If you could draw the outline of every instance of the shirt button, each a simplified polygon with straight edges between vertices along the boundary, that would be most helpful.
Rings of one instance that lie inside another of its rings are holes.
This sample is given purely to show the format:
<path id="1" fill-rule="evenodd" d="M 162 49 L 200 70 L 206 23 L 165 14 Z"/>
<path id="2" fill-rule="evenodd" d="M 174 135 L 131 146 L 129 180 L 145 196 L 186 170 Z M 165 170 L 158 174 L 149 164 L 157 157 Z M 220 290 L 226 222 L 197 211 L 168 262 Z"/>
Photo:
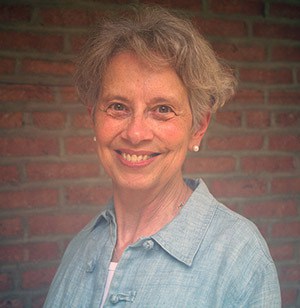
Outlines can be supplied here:
<path id="1" fill-rule="evenodd" d="M 153 240 L 146 240 L 143 244 L 144 249 L 149 250 L 151 250 L 153 248 L 154 244 Z"/>
<path id="2" fill-rule="evenodd" d="M 110 302 L 113 304 L 115 304 L 119 302 L 119 300 L 120 300 L 118 295 L 113 294 L 113 295 L 110 296 Z"/>
<path id="3" fill-rule="evenodd" d="M 86 272 L 88 273 L 92 273 L 94 271 L 95 265 L 96 265 L 94 260 L 91 260 L 87 262 L 86 267 Z"/>

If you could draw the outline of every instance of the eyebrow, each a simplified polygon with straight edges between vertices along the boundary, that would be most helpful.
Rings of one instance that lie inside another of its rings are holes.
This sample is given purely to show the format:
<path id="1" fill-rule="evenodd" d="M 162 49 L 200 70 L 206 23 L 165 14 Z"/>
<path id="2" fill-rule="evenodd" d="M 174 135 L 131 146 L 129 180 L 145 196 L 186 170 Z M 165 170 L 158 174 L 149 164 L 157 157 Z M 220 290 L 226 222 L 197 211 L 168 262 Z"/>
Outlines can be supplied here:
<path id="1" fill-rule="evenodd" d="M 178 99 L 174 96 L 168 96 L 164 97 L 160 96 L 156 96 L 158 97 L 154 97 L 148 102 L 145 104 L 162 103 L 179 103 L 179 105 L 181 105 Z M 120 95 L 111 95 L 109 94 L 104 97 L 100 100 L 104 103 L 106 103 L 110 101 L 119 101 L 127 103 L 130 103 L 131 100 L 128 98 L 124 96 Z"/>
<path id="2" fill-rule="evenodd" d="M 174 102 L 179 102 L 177 98 L 176 100 L 176 97 L 172 96 L 162 97 L 158 96 L 160 97 L 154 97 L 153 100 L 152 98 L 150 102 L 161 103 L 172 102 L 176 103 Z"/>
<path id="3" fill-rule="evenodd" d="M 102 97 L 102 101 L 106 102 L 110 101 L 117 100 L 125 102 L 129 103 L 127 102 L 131 101 L 127 98 L 123 96 L 117 95 L 109 95 L 105 96 L 103 99 Z"/>

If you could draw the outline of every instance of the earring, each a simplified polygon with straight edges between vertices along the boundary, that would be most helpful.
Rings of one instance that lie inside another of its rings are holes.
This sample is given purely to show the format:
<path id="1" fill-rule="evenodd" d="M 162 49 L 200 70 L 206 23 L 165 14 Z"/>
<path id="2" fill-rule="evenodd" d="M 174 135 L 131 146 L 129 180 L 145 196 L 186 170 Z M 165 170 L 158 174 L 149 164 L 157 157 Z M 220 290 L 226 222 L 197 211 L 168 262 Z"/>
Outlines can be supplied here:
<path id="1" fill-rule="evenodd" d="M 193 151 L 196 152 L 200 151 L 199 150 L 199 146 L 198 145 L 194 145 L 193 147 Z"/>
<path id="2" fill-rule="evenodd" d="M 97 141 L 96 136 L 93 137 L 93 138 L 94 143 L 95 142 Z"/>

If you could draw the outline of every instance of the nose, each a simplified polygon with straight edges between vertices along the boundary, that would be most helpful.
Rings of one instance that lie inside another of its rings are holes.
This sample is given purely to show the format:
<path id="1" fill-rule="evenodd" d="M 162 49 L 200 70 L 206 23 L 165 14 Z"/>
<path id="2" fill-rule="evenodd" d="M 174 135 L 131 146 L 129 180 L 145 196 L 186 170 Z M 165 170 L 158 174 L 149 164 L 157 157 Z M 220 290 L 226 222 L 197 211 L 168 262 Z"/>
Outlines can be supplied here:
<path id="1" fill-rule="evenodd" d="M 136 145 L 143 141 L 148 141 L 152 139 L 153 137 L 153 132 L 151 124 L 149 120 L 146 116 L 142 114 L 140 115 L 134 115 L 128 119 L 128 123 L 124 130 L 122 134 L 122 137 L 131 143 L 131 144 Z"/>

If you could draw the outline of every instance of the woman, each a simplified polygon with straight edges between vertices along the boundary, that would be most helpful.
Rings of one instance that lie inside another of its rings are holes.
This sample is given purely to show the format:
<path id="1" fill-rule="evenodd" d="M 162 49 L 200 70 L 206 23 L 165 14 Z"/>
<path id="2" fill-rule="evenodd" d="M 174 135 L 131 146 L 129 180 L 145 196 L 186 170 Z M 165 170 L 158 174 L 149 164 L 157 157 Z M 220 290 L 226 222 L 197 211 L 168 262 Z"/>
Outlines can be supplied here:
<path id="1" fill-rule="evenodd" d="M 264 241 L 253 224 L 228 209 L 213 198 L 202 181 L 183 179 L 182 167 L 188 151 L 198 151 L 201 140 L 208 126 L 211 113 L 224 104 L 234 92 L 235 80 L 229 71 L 219 63 L 208 44 L 189 23 L 159 8 L 143 8 L 132 16 L 105 22 L 95 29 L 81 56 L 76 77 L 76 84 L 82 100 L 90 106 L 94 123 L 95 139 L 100 160 L 113 184 L 113 197 L 106 209 L 78 234 L 68 247 L 48 294 L 45 307 L 107 307 L 113 305 L 136 307 L 280 307 L 279 287 L 275 267 Z"/>

